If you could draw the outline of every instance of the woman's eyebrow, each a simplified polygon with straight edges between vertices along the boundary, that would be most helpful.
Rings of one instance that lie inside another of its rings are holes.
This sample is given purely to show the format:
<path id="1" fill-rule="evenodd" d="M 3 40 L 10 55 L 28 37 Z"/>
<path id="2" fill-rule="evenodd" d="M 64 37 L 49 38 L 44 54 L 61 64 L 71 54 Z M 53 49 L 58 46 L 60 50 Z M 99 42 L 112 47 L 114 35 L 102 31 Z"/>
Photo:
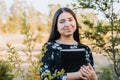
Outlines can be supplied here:
<path id="1" fill-rule="evenodd" d="M 74 17 L 69 17 L 66 19 L 72 19 Z M 59 19 L 59 21 L 66 20 L 64 19 Z"/>
<path id="2" fill-rule="evenodd" d="M 57 21 L 65 21 L 65 19 L 60 19 Z"/>
<path id="3" fill-rule="evenodd" d="M 70 17 L 67 19 L 72 19 L 74 17 Z"/>

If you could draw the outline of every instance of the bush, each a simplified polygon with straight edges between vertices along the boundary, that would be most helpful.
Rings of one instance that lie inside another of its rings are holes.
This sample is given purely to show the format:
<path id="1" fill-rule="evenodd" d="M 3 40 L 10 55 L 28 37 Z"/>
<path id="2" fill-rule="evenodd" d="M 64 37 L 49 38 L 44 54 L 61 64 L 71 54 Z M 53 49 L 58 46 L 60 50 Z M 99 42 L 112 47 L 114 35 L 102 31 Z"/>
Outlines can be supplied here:
<path id="1" fill-rule="evenodd" d="M 100 70 L 102 71 L 99 76 L 99 79 L 102 80 L 117 80 L 117 77 L 116 77 L 114 72 L 112 66 L 108 65 L 110 66 L 104 67 L 103 66 Z"/>
<path id="2" fill-rule="evenodd" d="M 4 61 L 0 61 L 0 80 L 13 80 L 14 77 L 15 76 L 11 73 L 13 69 L 12 70 L 12 66 L 8 63 Z"/>

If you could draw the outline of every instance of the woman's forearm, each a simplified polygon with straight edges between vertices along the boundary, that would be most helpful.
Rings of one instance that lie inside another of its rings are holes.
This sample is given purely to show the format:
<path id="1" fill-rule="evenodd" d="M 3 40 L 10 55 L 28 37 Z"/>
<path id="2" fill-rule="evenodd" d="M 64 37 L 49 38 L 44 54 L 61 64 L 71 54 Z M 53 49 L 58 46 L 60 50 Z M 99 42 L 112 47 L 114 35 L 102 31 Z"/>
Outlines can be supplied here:
<path id="1" fill-rule="evenodd" d="M 67 80 L 77 80 L 82 79 L 86 80 L 87 78 L 82 75 L 80 71 L 76 71 L 78 72 L 67 73 Z"/>
<path id="2" fill-rule="evenodd" d="M 71 73 L 67 73 L 67 80 L 73 80 L 80 79 L 80 73 L 78 72 L 73 72 Z"/>

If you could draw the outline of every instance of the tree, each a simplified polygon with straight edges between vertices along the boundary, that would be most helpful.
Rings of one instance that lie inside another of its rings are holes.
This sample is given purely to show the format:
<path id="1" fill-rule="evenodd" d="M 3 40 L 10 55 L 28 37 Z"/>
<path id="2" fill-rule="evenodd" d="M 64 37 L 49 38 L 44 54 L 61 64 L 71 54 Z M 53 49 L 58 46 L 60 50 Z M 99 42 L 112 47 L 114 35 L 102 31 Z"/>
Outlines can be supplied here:
<path id="1" fill-rule="evenodd" d="M 119 0 L 78 0 L 76 1 L 78 2 L 73 4 L 74 8 L 78 9 L 79 8 L 87 9 L 91 9 L 99 11 L 103 14 L 104 14 L 104 19 L 106 19 L 107 20 L 109 24 L 107 25 L 103 25 L 102 22 L 98 22 L 98 24 L 96 26 L 92 24 L 89 20 L 85 20 L 83 23 L 88 26 L 89 26 L 91 30 L 89 31 L 85 31 L 84 36 L 84 38 L 87 38 L 91 40 L 91 39 L 93 40 L 92 45 L 94 45 L 93 48 L 95 48 L 99 49 L 103 52 L 106 52 L 111 60 L 112 60 L 113 64 L 114 70 L 115 73 L 119 80 L 120 78 L 120 21 L 119 14 L 117 13 L 115 13 L 113 5 L 116 3 L 119 3 Z"/>

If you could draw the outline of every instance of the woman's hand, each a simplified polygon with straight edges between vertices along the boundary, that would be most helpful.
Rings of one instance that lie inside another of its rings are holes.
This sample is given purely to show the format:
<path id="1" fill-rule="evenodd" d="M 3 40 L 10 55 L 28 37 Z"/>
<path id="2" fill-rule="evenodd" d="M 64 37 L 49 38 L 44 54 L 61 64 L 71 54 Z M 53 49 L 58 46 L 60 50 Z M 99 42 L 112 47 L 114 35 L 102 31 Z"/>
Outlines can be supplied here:
<path id="1" fill-rule="evenodd" d="M 79 71 L 70 73 L 67 73 L 67 80 L 76 80 L 80 79 L 85 80 L 98 80 L 97 76 L 92 66 L 90 65 L 92 64 L 88 64 L 88 66 L 83 65 Z"/>
<path id="2" fill-rule="evenodd" d="M 88 64 L 88 66 L 83 65 L 80 70 L 80 72 L 82 75 L 83 76 L 87 78 L 87 80 L 98 80 L 97 76 L 92 66 L 90 65 L 92 64 Z"/>

